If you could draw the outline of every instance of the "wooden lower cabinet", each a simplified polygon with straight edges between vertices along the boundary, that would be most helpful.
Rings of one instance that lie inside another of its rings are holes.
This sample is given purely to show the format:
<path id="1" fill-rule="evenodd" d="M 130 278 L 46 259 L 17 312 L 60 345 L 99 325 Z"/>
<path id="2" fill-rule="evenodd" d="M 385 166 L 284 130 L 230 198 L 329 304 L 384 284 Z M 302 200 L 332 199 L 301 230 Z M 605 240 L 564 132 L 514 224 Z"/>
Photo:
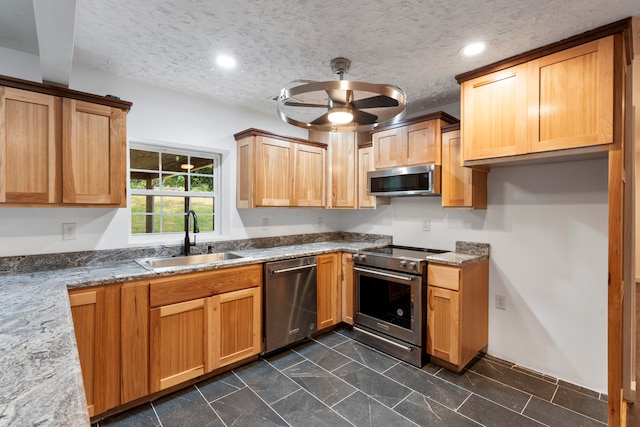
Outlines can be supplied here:
<path id="1" fill-rule="evenodd" d="M 212 312 L 213 297 L 183 302 L 155 308 L 150 310 L 150 392 L 156 392 L 197 377 L 213 369 L 213 342 L 212 335 L 215 335 Z"/>
<path id="2" fill-rule="evenodd" d="M 339 291 L 340 281 L 339 282 L 341 264 L 340 253 L 327 254 L 317 255 L 316 259 L 317 267 L 317 325 L 319 330 L 335 325 L 341 321 L 340 295 Z"/>
<path id="3" fill-rule="evenodd" d="M 343 253 L 342 256 L 341 285 L 341 321 L 353 326 L 354 310 L 354 290 L 353 253 Z"/>
<path id="4" fill-rule="evenodd" d="M 149 281 L 123 283 L 121 290 L 121 329 L 120 333 L 121 345 L 121 403 L 126 403 L 149 394 Z"/>
<path id="5" fill-rule="evenodd" d="M 431 356 L 432 362 L 457 372 L 461 371 L 472 359 L 475 355 L 488 345 L 488 259 L 461 266 L 454 266 L 428 263 L 427 353 Z"/>
<path id="6" fill-rule="evenodd" d="M 69 292 L 70 304 L 88 408 L 89 415 L 93 416 L 115 407 L 121 403 L 120 396 L 120 284 L 115 284 L 102 287 L 73 290 Z"/>
<path id="7" fill-rule="evenodd" d="M 215 297 L 218 301 L 213 305 L 215 313 L 214 318 L 215 324 L 220 326 L 214 328 L 214 353 L 217 357 L 216 367 L 222 367 L 252 356 L 259 354 L 261 350 L 261 287 L 256 287 L 247 289 L 225 293 Z"/>

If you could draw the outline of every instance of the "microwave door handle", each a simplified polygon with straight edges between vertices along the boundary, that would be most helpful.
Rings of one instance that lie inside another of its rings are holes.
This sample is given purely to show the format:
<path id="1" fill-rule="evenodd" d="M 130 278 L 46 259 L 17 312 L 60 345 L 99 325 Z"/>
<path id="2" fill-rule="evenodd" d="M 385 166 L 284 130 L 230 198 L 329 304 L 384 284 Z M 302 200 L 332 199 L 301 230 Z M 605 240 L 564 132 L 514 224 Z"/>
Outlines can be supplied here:
<path id="1" fill-rule="evenodd" d="M 354 267 L 354 271 L 356 271 L 373 274 L 386 277 L 403 280 L 408 281 L 413 281 L 415 277 L 407 276 L 402 276 L 383 272 L 366 269 L 358 267 Z"/>

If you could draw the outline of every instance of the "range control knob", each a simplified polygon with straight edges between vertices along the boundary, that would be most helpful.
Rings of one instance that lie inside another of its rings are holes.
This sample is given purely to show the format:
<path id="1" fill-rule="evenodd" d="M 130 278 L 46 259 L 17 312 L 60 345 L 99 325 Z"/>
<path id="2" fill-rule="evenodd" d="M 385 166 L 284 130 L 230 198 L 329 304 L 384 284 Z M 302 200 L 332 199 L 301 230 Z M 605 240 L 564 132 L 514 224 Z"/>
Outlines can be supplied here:
<path id="1" fill-rule="evenodd" d="M 408 264 L 409 268 L 410 269 L 416 270 L 417 266 L 416 262 L 412 262 Z"/>
<path id="2" fill-rule="evenodd" d="M 407 261 L 405 260 L 401 260 L 399 264 L 401 265 L 399 266 L 406 267 L 407 263 Z"/>

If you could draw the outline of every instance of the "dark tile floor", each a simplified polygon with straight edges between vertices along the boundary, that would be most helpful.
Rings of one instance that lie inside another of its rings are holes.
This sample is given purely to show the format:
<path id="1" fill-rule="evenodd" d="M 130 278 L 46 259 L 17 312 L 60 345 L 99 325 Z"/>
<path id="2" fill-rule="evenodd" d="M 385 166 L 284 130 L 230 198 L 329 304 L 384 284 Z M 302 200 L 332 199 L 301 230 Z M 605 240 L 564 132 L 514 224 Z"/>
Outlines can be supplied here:
<path id="1" fill-rule="evenodd" d="M 363 345 L 351 339 L 350 329 L 338 329 L 284 352 L 233 370 L 127 412 L 99 422 L 96 427 L 115 426 L 332 426 L 589 426 L 606 426 L 606 396 L 513 365 L 507 362 L 487 356 L 479 358 L 462 376 L 430 364 L 419 369 Z"/>

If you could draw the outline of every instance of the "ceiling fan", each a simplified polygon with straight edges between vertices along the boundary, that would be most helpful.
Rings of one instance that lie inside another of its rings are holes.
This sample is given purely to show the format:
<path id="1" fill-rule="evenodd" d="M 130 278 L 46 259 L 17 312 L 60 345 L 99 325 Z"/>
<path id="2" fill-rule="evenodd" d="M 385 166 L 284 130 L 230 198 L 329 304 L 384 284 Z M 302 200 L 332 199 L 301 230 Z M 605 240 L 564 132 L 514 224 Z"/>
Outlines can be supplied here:
<path id="1" fill-rule="evenodd" d="M 330 61 L 332 71 L 339 76 L 339 80 L 320 82 L 305 80 L 298 80 L 291 82 L 281 89 L 280 94 L 276 97 L 278 113 L 282 120 L 293 125 L 304 128 L 323 131 L 346 132 L 371 130 L 383 124 L 391 124 L 400 120 L 405 115 L 406 95 L 402 89 L 394 85 L 366 83 L 344 80 L 344 76 L 350 70 L 351 60 L 339 56 Z"/>

